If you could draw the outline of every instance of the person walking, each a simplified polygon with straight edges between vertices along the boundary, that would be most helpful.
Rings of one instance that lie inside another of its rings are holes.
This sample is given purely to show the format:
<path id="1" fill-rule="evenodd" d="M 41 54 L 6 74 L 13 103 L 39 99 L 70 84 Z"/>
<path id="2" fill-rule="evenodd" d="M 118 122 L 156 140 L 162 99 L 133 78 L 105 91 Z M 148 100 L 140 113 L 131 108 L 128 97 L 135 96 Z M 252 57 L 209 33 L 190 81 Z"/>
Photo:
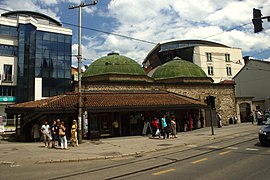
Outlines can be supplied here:
<path id="1" fill-rule="evenodd" d="M 40 126 L 36 123 L 35 123 L 32 128 L 32 133 L 34 141 L 37 142 L 40 140 Z"/>
<path id="2" fill-rule="evenodd" d="M 159 136 L 160 139 L 160 132 L 157 118 L 155 116 L 154 119 L 152 122 L 153 132 L 152 136 L 155 137 L 155 136 Z"/>
<path id="3" fill-rule="evenodd" d="M 169 133 L 167 127 L 168 129 L 166 121 L 166 116 L 165 113 L 161 119 L 162 131 L 163 138 L 164 140 L 166 135 L 167 137 L 168 139 L 169 137 Z"/>
<path id="4" fill-rule="evenodd" d="M 57 123 L 56 121 L 53 121 L 53 123 L 51 127 L 52 137 L 52 148 L 55 148 L 56 144 L 55 142 L 58 142 L 59 134 L 59 128 L 58 130 L 59 126 L 58 128 Z"/>
<path id="5" fill-rule="evenodd" d="M 43 141 L 45 145 L 45 149 L 47 146 L 49 149 L 50 145 L 50 140 L 51 136 L 50 131 L 50 126 L 48 125 L 48 121 L 45 121 L 43 125 L 41 127 L 40 132 L 42 133 L 43 137 Z"/>
<path id="6" fill-rule="evenodd" d="M 262 125 L 262 114 L 259 109 L 258 111 L 257 109 L 256 113 L 257 125 Z"/>
<path id="7" fill-rule="evenodd" d="M 193 120 L 191 114 L 189 117 L 189 130 L 192 131 L 193 127 Z"/>
<path id="8" fill-rule="evenodd" d="M 78 146 L 77 133 L 77 121 L 75 120 L 74 119 L 71 127 L 71 135 L 70 142 L 71 146 L 73 146 L 74 147 L 76 143 L 76 146 Z"/>
<path id="9" fill-rule="evenodd" d="M 172 133 L 171 131 L 172 138 L 177 138 L 176 133 L 176 123 L 175 118 L 176 117 L 172 116 L 171 123 L 171 129 Z"/>
<path id="10" fill-rule="evenodd" d="M 217 116 L 217 120 L 218 128 L 221 128 L 222 126 L 222 120 L 221 115 L 218 111 Z"/>
<path id="11" fill-rule="evenodd" d="M 113 131 L 113 136 L 117 137 L 118 135 L 119 137 L 119 125 L 118 120 L 116 120 L 112 123 Z"/>
<path id="12" fill-rule="evenodd" d="M 56 124 L 57 127 L 55 133 L 56 131 L 57 136 L 58 146 L 61 147 L 61 137 L 59 135 L 59 130 L 61 123 L 60 119 L 57 119 L 56 123 L 57 121 L 57 126 Z"/>
<path id="13" fill-rule="evenodd" d="M 66 132 L 66 128 L 63 121 L 62 120 L 59 130 L 59 135 L 61 139 L 61 147 L 62 151 L 63 149 L 67 149 L 67 143 Z"/>
<path id="14" fill-rule="evenodd" d="M 252 110 L 250 113 L 250 119 L 253 126 L 254 123 L 254 118 Z"/>

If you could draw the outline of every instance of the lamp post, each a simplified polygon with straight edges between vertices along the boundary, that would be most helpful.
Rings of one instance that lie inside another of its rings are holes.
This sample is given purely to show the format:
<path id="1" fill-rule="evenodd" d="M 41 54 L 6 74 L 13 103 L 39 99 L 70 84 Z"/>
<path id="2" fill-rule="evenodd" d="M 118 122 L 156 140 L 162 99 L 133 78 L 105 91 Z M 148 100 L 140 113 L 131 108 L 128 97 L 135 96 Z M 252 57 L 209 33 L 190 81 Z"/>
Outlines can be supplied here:
<path id="1" fill-rule="evenodd" d="M 90 6 L 93 5 L 97 4 L 97 1 L 95 0 L 91 0 L 93 1 L 89 4 L 85 3 L 82 3 L 76 6 L 72 5 L 70 5 L 69 9 L 72 9 L 79 8 L 78 21 L 78 57 L 77 55 L 78 63 L 78 141 L 80 145 L 82 142 L 82 102 L 81 85 L 81 73 L 82 55 L 81 38 L 81 25 L 82 11 L 82 7 Z"/>

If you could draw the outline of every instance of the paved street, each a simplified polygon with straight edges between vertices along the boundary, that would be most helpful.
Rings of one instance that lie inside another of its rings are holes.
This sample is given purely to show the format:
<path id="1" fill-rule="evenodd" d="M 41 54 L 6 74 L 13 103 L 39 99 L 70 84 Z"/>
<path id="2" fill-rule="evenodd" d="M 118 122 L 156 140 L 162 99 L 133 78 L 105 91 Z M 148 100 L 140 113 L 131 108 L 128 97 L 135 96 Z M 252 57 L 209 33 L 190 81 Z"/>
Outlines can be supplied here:
<path id="1" fill-rule="evenodd" d="M 270 169 L 269 165 L 270 161 L 270 151 L 269 147 L 261 147 L 255 139 L 229 147 L 222 147 L 222 143 L 219 143 L 219 146 L 208 146 L 195 148 L 189 151 L 188 154 L 191 158 L 183 158 L 183 153 L 175 154 L 172 156 L 165 156 L 165 157 L 174 161 L 168 165 L 145 172 L 140 173 L 135 175 L 129 176 L 128 179 L 179 179 L 180 176 L 182 180 L 183 179 L 233 179 L 237 180 L 242 179 L 268 179 L 270 174 Z M 197 155 L 190 156 L 191 154 L 197 154 Z"/>
<path id="2" fill-rule="evenodd" d="M 105 139 L 101 139 L 97 141 L 86 141 L 78 147 L 72 147 L 68 150 L 64 151 L 57 149 L 48 149 L 44 148 L 42 143 L 28 143 L 8 142 L 4 140 L 0 140 L 0 151 L 1 163 L 0 168 L 1 172 L 0 179 L 33 179 L 37 178 L 41 179 L 66 178 L 72 177 L 79 179 L 89 177 L 97 177 L 94 179 L 105 179 L 109 177 L 116 177 L 126 172 L 136 176 L 142 172 L 147 174 L 140 178 L 149 178 L 148 170 L 154 169 L 154 171 L 150 172 L 151 178 L 153 173 L 170 169 L 176 169 L 168 171 L 173 171 L 190 178 L 189 172 L 193 174 L 197 170 L 185 172 L 178 166 L 177 161 L 181 161 L 181 163 L 193 161 L 213 163 L 205 166 L 213 167 L 221 163 L 223 168 L 238 159 L 233 156 L 243 158 L 248 154 L 255 152 L 265 154 L 266 158 L 269 154 L 269 148 L 261 147 L 258 142 L 257 133 L 259 127 L 248 123 L 227 126 L 219 129 L 215 128 L 215 135 L 211 135 L 211 128 L 200 129 L 192 132 L 179 133 L 177 139 L 153 139 L 148 137 L 138 136 L 124 137 Z M 223 153 L 225 155 L 233 154 L 232 158 L 225 161 L 216 161 L 212 160 L 212 154 L 217 157 L 216 153 Z M 166 155 L 166 158 L 156 159 L 156 157 L 162 157 Z M 184 167 L 189 168 L 190 165 L 185 164 Z M 127 173 L 124 177 L 128 178 Z M 207 158 L 207 160 L 201 160 Z M 139 173 L 133 173 L 134 171 Z M 74 174 L 80 173 L 74 176 Z"/>

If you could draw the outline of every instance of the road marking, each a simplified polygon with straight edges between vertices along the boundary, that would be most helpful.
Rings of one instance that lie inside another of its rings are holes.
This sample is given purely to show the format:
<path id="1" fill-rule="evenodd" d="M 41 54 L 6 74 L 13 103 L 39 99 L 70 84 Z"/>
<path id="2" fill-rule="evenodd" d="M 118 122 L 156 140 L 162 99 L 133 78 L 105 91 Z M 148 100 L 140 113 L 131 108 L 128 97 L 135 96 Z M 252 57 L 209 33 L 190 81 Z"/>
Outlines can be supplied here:
<path id="1" fill-rule="evenodd" d="M 156 176 L 170 172 L 177 170 L 174 168 L 166 170 L 165 170 L 158 172 L 151 174 L 155 176 Z"/>
<path id="2" fill-rule="evenodd" d="M 225 151 L 218 154 L 220 155 L 223 155 L 231 152 L 231 150 L 227 150 L 229 151 Z"/>
<path id="3" fill-rule="evenodd" d="M 187 146 L 189 147 L 199 147 L 196 145 L 191 145 L 193 144 L 189 145 Z"/>
<path id="4" fill-rule="evenodd" d="M 226 149 L 236 150 L 239 148 L 237 147 L 229 147 Z"/>
<path id="5" fill-rule="evenodd" d="M 218 146 L 208 146 L 206 147 L 216 149 L 220 147 Z"/>
<path id="6" fill-rule="evenodd" d="M 10 165 L 10 167 L 18 167 L 22 165 L 20 165 Z"/>
<path id="7" fill-rule="evenodd" d="M 260 149 L 247 148 L 244 150 L 253 151 L 258 151 Z"/>
<path id="8" fill-rule="evenodd" d="M 204 158 L 196 161 L 190 162 L 193 164 L 199 163 L 204 161 L 208 160 L 208 158 Z"/>

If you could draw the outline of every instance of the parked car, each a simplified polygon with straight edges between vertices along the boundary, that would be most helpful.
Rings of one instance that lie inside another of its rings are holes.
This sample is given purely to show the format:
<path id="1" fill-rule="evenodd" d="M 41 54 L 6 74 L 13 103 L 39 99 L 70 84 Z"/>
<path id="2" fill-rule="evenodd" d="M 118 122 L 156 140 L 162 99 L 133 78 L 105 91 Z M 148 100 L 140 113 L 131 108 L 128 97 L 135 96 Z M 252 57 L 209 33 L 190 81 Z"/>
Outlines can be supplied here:
<path id="1" fill-rule="evenodd" d="M 270 119 L 269 117 L 264 125 L 263 124 L 259 131 L 259 140 L 262 146 L 270 145 Z"/>

